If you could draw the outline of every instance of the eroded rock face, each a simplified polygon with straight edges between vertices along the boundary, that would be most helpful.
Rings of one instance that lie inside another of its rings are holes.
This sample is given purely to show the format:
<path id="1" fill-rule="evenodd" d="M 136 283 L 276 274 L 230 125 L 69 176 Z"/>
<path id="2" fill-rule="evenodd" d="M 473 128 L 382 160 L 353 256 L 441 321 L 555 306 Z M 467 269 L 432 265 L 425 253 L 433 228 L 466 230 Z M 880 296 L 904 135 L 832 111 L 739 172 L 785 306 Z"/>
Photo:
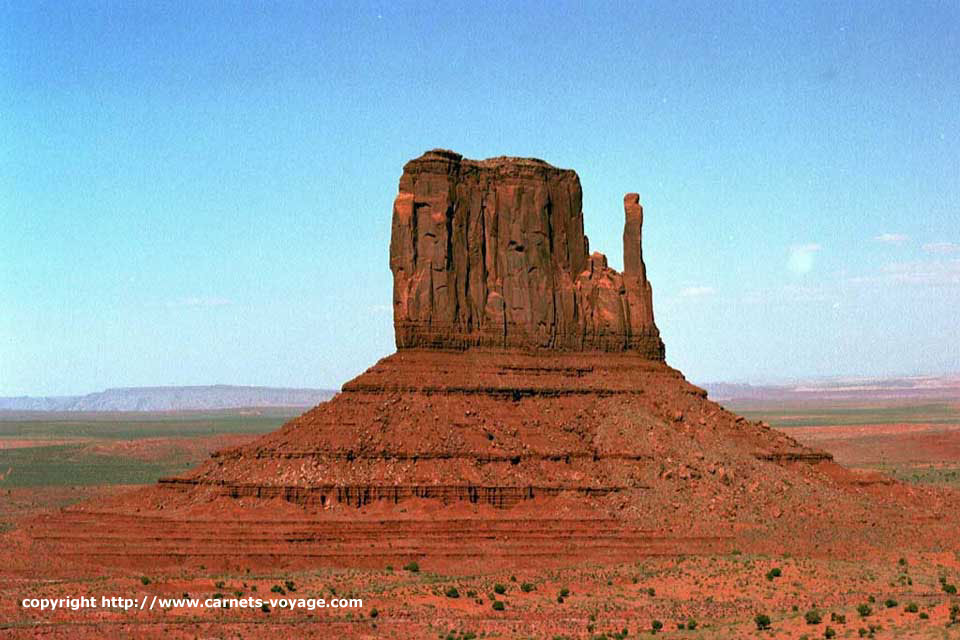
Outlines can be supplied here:
<path id="1" fill-rule="evenodd" d="M 405 164 L 394 205 L 390 257 L 394 281 L 394 317 L 397 349 L 418 348 L 464 349 L 474 346 L 531 350 L 548 349 L 567 351 L 630 351 L 658 361 L 664 359 L 664 348 L 653 318 L 651 287 L 646 277 L 641 248 L 642 210 L 636 193 L 625 196 L 624 274 L 610 268 L 603 253 L 591 253 L 583 229 L 582 193 L 578 175 L 536 159 L 501 157 L 481 161 L 469 160 L 451 151 L 435 150 Z"/>

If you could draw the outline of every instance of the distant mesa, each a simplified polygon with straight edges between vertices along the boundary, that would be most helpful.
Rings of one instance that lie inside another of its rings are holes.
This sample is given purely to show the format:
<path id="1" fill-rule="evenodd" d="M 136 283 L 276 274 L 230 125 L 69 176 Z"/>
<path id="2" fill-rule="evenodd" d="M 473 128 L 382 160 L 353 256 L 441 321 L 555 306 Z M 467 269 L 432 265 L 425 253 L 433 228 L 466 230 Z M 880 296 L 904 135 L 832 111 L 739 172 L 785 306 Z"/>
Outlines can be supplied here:
<path id="1" fill-rule="evenodd" d="M 492 347 L 530 350 L 587 351 L 631 351 L 656 360 L 664 359 L 664 347 L 653 319 L 652 290 L 647 278 L 641 250 L 643 210 L 635 193 L 625 195 L 624 270 L 622 274 L 609 267 L 603 253 L 591 253 L 584 233 L 581 184 L 576 173 L 533 158 L 499 157 L 481 161 L 470 160 L 452 151 L 433 150 L 405 164 L 393 210 L 390 263 L 394 278 L 393 301 L 397 349 Z"/>
<path id="2" fill-rule="evenodd" d="M 92 412 L 99 411 L 187 411 L 274 407 L 312 407 L 332 397 L 335 392 L 331 390 L 219 385 L 202 386 L 183 386 L 115 388 L 79 396 L 17 397 L 0 397 L 0 411 Z"/>

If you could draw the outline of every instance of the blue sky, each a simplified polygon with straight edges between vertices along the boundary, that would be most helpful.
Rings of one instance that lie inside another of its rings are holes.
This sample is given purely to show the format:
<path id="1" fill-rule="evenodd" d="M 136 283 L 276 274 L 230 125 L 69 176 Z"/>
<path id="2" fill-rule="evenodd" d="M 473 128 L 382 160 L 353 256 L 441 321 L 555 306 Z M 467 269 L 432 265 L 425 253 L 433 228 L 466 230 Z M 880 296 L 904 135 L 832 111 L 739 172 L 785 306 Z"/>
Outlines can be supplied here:
<path id="1" fill-rule="evenodd" d="M 808 376 L 936 373 L 960 371 L 960 7 L 955 3 L 803 3 L 462 3 L 0 2 L 0 395 L 82 393 L 111 386 L 217 383 L 336 387 L 393 350 L 387 253 L 392 202 L 403 163 L 430 148 L 446 147 L 476 158 L 506 154 L 538 157 L 580 173 L 590 244 L 621 266 L 622 193 L 639 190 L 645 206 L 645 255 L 669 362 L 694 380 L 774 381 Z"/>

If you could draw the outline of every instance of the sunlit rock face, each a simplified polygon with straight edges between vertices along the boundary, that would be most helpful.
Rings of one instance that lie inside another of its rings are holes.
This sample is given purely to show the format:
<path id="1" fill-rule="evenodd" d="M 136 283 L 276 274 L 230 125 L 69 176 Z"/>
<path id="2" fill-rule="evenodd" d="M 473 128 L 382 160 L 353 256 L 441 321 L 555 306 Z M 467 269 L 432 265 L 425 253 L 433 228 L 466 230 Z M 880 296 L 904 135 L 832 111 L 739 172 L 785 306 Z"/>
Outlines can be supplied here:
<path id="1" fill-rule="evenodd" d="M 579 178 L 573 170 L 558 169 L 538 159 L 501 157 L 476 162 L 446 150 L 433 150 L 405 165 L 393 211 L 390 263 L 394 278 L 393 302 L 397 349 L 424 348 L 457 349 L 484 347 L 531 350 L 588 351 L 628 351 L 660 361 L 665 351 L 653 318 L 652 291 L 646 275 L 641 246 L 643 211 L 636 194 L 625 195 L 624 273 L 611 270 L 603 253 L 591 253 L 583 228 L 582 193 Z"/>

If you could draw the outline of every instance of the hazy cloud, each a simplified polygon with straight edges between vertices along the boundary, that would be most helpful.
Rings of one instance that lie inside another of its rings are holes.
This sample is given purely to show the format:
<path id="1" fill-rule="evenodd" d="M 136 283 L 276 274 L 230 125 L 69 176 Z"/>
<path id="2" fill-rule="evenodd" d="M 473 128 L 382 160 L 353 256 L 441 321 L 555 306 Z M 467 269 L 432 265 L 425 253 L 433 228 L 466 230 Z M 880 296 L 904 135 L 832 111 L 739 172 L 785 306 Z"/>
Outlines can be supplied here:
<path id="1" fill-rule="evenodd" d="M 884 244 L 899 245 L 904 244 L 909 238 L 907 235 L 898 233 L 883 233 L 874 237 L 873 240 Z"/>
<path id="2" fill-rule="evenodd" d="M 680 297 L 691 298 L 702 297 L 712 295 L 715 291 L 712 287 L 702 286 L 692 286 L 681 289 L 680 294 L 679 292 Z"/>
<path id="3" fill-rule="evenodd" d="M 166 305 L 169 308 L 206 308 L 219 307 L 233 305 L 234 301 L 226 298 L 218 297 L 187 297 L 167 302 Z"/>
<path id="4" fill-rule="evenodd" d="M 815 254 L 822 248 L 818 243 L 808 243 L 790 246 L 787 264 L 788 269 L 797 274 L 805 274 L 811 271 L 813 267 Z"/>
<path id="5" fill-rule="evenodd" d="M 938 242 L 934 243 L 923 244 L 923 249 L 928 252 L 938 254 L 949 254 L 960 253 L 960 244 L 951 242 Z"/>
<path id="6" fill-rule="evenodd" d="M 951 260 L 937 260 L 902 262 L 892 263 L 884 266 L 879 273 L 850 278 L 844 281 L 851 284 L 872 284 L 879 283 L 886 284 L 939 286 L 953 286 L 960 285 L 960 258 Z"/>

